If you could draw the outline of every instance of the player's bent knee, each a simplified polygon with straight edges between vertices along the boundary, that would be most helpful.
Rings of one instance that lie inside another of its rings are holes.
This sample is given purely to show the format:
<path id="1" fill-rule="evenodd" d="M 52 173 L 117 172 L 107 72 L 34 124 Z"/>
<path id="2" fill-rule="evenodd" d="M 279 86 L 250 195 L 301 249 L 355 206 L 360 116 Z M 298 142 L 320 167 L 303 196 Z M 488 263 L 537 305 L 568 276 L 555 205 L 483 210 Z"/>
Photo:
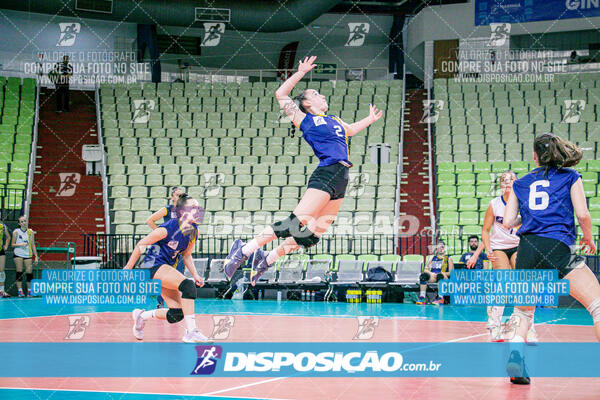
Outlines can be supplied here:
<path id="1" fill-rule="evenodd" d="M 297 235 L 293 235 L 293 237 L 297 244 L 306 248 L 309 248 L 315 245 L 319 242 L 320 238 L 312 232 L 307 228 L 306 230 L 301 233 Z"/>
<path id="2" fill-rule="evenodd" d="M 428 272 L 424 272 L 420 275 L 419 280 L 420 284 L 427 284 L 429 281 L 431 276 L 430 275 Z"/>
<path id="3" fill-rule="evenodd" d="M 183 299 L 195 299 L 197 296 L 197 292 L 196 287 L 194 282 L 189 279 L 185 279 L 179 284 L 178 289 L 181 293 Z"/>
<path id="4" fill-rule="evenodd" d="M 184 315 L 182 309 L 180 308 L 171 308 L 167 311 L 166 318 L 169 323 L 176 323 L 184 319 Z"/>
<path id="5" fill-rule="evenodd" d="M 593 301 L 589 304 L 587 308 L 591 315 L 592 315 L 593 320 L 593 324 L 600 323 L 600 296 Z"/>
<path id="6" fill-rule="evenodd" d="M 441 273 L 440 273 L 436 275 L 436 282 L 439 282 L 440 280 L 445 279 L 445 275 Z"/>
<path id="7" fill-rule="evenodd" d="M 291 213 L 287 218 L 281 221 L 275 222 L 272 226 L 275 235 L 279 238 L 287 238 L 293 236 L 294 232 L 299 232 L 301 224 L 299 220 L 295 214 Z"/>

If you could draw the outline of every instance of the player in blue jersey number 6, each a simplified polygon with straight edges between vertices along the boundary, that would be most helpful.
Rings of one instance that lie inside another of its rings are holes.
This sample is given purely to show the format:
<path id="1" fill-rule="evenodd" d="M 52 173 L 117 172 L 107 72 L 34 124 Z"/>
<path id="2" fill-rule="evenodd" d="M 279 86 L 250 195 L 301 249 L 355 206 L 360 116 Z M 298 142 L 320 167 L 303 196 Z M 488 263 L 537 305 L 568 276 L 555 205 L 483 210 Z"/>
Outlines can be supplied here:
<path id="1" fill-rule="evenodd" d="M 592 315 L 596 337 L 600 341 L 600 285 L 596 277 L 586 264 L 585 258 L 574 254 L 576 231 L 573 214 L 578 219 L 583 235 L 580 243 L 586 254 L 594 254 L 596 250 L 592 235 L 592 221 L 588 210 L 580 172 L 567 167 L 575 166 L 581 159 L 584 153 L 577 146 L 550 133 L 546 133 L 535 138 L 533 158 L 538 167 L 520 179 L 515 181 L 505 209 L 503 224 L 507 229 L 522 224 L 517 234 L 520 238 L 517 254 L 516 269 L 557 269 L 560 278 L 569 280 L 570 294 L 582 304 Z M 533 321 L 535 307 L 526 307 L 516 306 L 509 322 L 508 339 L 514 342 L 523 342 Z M 518 359 L 511 363 L 511 383 L 529 383 L 529 379 L 524 372 L 522 360 Z"/>

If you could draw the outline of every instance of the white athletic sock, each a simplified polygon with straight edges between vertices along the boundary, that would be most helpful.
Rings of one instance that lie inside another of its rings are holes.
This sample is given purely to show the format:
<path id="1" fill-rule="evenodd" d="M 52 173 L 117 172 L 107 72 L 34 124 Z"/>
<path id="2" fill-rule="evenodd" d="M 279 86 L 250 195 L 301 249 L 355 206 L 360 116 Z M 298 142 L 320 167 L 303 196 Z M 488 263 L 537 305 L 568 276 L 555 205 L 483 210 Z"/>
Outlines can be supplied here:
<path id="1" fill-rule="evenodd" d="M 266 261 L 269 266 L 273 265 L 283 254 L 281 255 L 275 250 L 269 252 L 267 256 Z"/>
<path id="2" fill-rule="evenodd" d="M 425 297 L 426 293 L 426 292 L 425 290 L 421 290 L 419 296 L 421 297 Z"/>
<path id="3" fill-rule="evenodd" d="M 195 315 L 191 314 L 193 315 L 188 315 L 184 316 L 184 319 L 187 331 L 190 332 L 194 331 L 197 327 L 196 326 Z"/>
<path id="4" fill-rule="evenodd" d="M 256 239 L 252 240 L 242 247 L 242 252 L 244 256 L 248 257 L 253 253 L 260 247 Z"/>
<path id="5" fill-rule="evenodd" d="M 145 311 L 140 314 L 142 315 L 140 315 L 143 320 L 146 320 L 151 319 L 156 317 L 156 309 L 152 309 L 152 310 Z"/>

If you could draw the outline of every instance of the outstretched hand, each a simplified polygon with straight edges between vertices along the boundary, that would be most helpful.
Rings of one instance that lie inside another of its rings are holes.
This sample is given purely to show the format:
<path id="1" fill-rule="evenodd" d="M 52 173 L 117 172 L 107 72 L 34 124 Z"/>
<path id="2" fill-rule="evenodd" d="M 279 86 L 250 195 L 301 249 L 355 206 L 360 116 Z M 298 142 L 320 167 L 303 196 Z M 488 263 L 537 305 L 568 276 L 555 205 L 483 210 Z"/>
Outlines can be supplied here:
<path id="1" fill-rule="evenodd" d="M 312 56 L 310 57 L 305 57 L 303 61 L 302 59 L 299 63 L 298 71 L 301 72 L 306 73 L 310 71 L 317 66 L 314 63 L 315 59 L 316 61 L 316 56 Z"/>
<path id="2" fill-rule="evenodd" d="M 373 123 L 380 119 L 383 115 L 383 113 L 382 111 L 377 109 L 374 105 L 370 104 L 369 106 L 370 110 L 370 117 Z"/>

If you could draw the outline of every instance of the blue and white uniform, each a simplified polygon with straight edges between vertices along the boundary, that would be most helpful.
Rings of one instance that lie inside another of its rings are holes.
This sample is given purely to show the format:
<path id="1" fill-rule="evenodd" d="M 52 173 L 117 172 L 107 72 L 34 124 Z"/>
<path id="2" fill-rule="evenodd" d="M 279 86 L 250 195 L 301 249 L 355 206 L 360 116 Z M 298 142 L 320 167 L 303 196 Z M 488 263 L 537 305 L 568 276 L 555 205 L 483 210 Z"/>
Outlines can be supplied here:
<path id="1" fill-rule="evenodd" d="M 574 210 L 570 194 L 571 187 L 582 175 L 575 170 L 569 168 L 541 167 L 534 170 L 522 178 L 514 182 L 513 190 L 518 199 L 522 225 L 516 234 L 521 238 L 517 257 L 516 268 L 537 268 L 544 269 L 555 268 L 563 276 L 580 263 L 580 258 L 572 255 L 576 234 L 574 218 Z"/>
<path id="2" fill-rule="evenodd" d="M 163 220 L 163 224 L 173 219 L 179 219 L 175 210 L 175 206 L 171 204 L 169 204 L 161 209 L 164 213 Z M 184 273 L 184 265 L 182 259 L 180 259 L 176 267 L 179 272 Z"/>
<path id="3" fill-rule="evenodd" d="M 193 244 L 197 238 L 198 232 L 196 224 L 192 224 L 193 228 L 189 233 L 185 234 L 181 231 L 178 219 L 173 219 L 160 225 L 160 227 L 167 229 L 167 236 L 148 248 L 143 262 L 139 268 L 146 268 L 151 270 L 151 276 L 154 276 L 155 272 L 163 265 L 168 265 L 175 268 L 182 257 L 181 254 L 187 249 L 188 245 Z"/>
<path id="4" fill-rule="evenodd" d="M 339 118 L 332 115 L 315 115 L 308 112 L 300 125 L 304 140 L 309 144 L 320 161 L 318 166 L 309 179 L 308 187 L 324 191 L 330 194 L 331 201 L 344 197 L 349 177 L 348 169 L 353 165 L 349 159 L 349 151 L 347 139 L 347 133 Z"/>

